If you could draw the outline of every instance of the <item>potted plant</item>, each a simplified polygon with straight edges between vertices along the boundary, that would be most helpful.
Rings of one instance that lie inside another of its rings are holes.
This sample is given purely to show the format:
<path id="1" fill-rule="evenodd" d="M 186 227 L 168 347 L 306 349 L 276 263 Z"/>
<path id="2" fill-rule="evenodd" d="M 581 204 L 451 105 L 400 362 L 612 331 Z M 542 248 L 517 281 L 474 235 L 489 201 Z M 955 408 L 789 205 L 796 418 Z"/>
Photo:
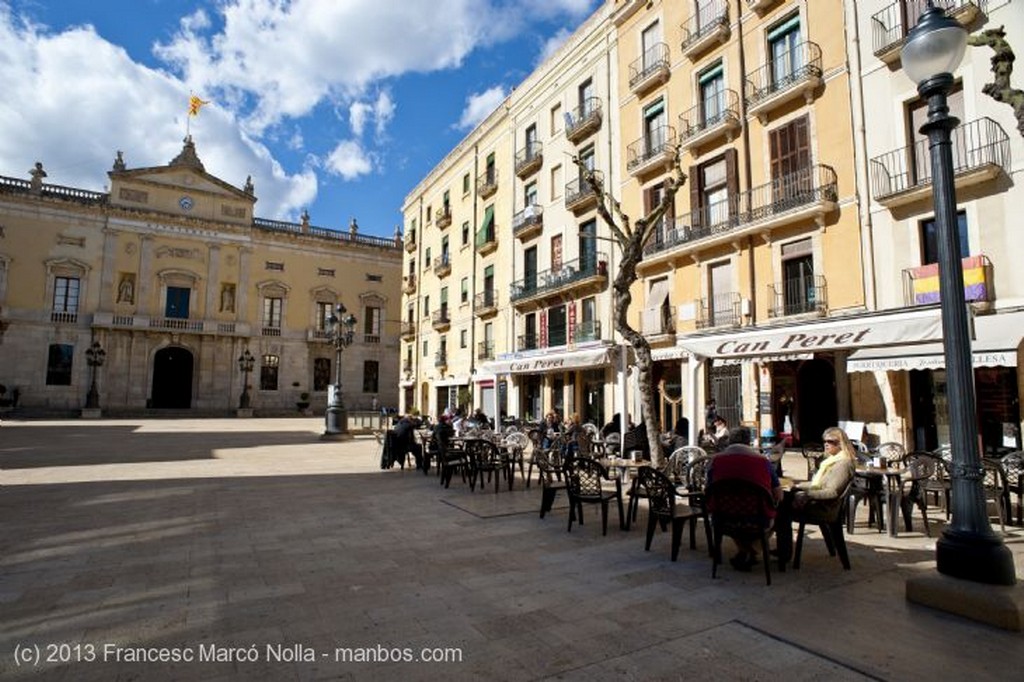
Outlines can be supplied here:
<path id="1" fill-rule="evenodd" d="M 301 392 L 299 396 L 299 400 L 295 403 L 299 411 L 305 414 L 309 411 L 310 405 L 310 394 L 307 392 Z"/>

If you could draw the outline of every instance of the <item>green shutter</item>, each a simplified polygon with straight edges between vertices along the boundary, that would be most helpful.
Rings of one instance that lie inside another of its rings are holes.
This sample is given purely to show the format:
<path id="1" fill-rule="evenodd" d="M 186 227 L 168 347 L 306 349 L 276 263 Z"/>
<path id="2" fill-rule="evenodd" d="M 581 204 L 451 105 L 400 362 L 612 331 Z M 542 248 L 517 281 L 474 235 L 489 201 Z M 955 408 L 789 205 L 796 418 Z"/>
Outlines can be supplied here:
<path id="1" fill-rule="evenodd" d="M 773 42 L 782 36 L 792 31 L 800 26 L 800 18 L 798 12 L 788 19 L 783 21 L 770 29 L 767 35 L 767 39 L 769 43 Z"/>
<path id="2" fill-rule="evenodd" d="M 493 278 L 494 272 L 494 267 L 495 266 L 491 265 L 485 268 L 484 276 L 486 280 L 488 278 Z"/>
<path id="3" fill-rule="evenodd" d="M 721 62 L 718 63 L 707 69 L 699 75 L 699 84 L 702 85 L 721 76 L 723 73 L 723 66 Z"/>
<path id="4" fill-rule="evenodd" d="M 645 120 L 660 115 L 664 110 L 664 99 L 659 99 L 658 101 L 650 105 L 643 110 L 643 117 Z"/>

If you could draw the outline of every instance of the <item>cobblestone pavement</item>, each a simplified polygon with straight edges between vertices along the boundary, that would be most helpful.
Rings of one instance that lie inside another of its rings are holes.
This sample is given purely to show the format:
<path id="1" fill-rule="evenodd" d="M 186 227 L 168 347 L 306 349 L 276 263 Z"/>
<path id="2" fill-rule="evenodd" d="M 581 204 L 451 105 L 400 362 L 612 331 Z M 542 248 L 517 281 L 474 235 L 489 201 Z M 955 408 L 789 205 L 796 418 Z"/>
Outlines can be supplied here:
<path id="1" fill-rule="evenodd" d="M 640 528 L 621 532 L 613 521 L 605 538 L 595 513 L 587 509 L 586 524 L 567 534 L 565 501 L 540 520 L 538 488 L 480 492 L 456 482 L 447 491 L 419 471 L 379 471 L 379 447 L 373 439 L 320 442 L 320 419 L 4 422 L 0 437 L 0 680 L 311 680 L 326 679 L 657 680 L 1010 679 L 1024 667 L 1024 638 L 906 602 L 905 579 L 934 569 L 934 540 L 917 531 L 890 538 L 860 524 L 849 540 L 853 570 L 844 572 L 814 532 L 809 535 L 800 571 L 775 572 L 768 588 L 762 572 L 740 573 L 725 565 L 714 581 L 703 538 L 671 563 L 668 536 L 659 532 L 649 553 Z M 1007 543 L 1015 553 L 1018 575 L 1024 575 L 1024 531 L 1008 527 Z M 804 465 L 798 457 L 786 466 L 798 473 Z"/>

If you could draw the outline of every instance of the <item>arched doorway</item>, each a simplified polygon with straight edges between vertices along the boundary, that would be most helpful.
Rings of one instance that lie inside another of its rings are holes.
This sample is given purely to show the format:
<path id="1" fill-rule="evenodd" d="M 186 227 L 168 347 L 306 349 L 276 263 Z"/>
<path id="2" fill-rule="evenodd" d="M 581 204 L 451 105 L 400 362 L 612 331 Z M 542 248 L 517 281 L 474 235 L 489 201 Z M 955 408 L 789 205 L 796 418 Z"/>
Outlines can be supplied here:
<path id="1" fill-rule="evenodd" d="M 802 363 L 797 371 L 797 397 L 796 401 L 797 421 L 796 427 L 802 442 L 820 442 L 823 431 L 829 427 L 836 426 L 838 422 L 835 375 L 833 365 L 825 360 L 816 358 Z"/>
<path id="2" fill-rule="evenodd" d="M 178 346 L 171 346 L 160 350 L 154 355 L 153 381 L 151 394 L 152 400 L 151 405 L 155 408 L 187 409 L 191 407 L 193 371 L 193 354 L 188 350 Z"/>

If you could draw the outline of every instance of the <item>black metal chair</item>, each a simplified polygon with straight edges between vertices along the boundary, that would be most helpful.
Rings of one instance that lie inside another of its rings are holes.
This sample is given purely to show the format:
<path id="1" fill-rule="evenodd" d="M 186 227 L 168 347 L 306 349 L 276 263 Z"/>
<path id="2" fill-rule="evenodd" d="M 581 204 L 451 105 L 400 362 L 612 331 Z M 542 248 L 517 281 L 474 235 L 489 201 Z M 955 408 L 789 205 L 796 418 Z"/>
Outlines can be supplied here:
<path id="1" fill-rule="evenodd" d="M 853 480 L 835 500 L 809 500 L 803 507 L 792 509 L 792 519 L 799 523 L 793 558 L 793 569 L 799 569 L 801 558 L 805 528 L 808 523 L 818 526 L 821 532 L 830 556 L 834 556 L 838 553 L 843 568 L 848 571 L 851 567 L 844 536 L 843 527 L 847 512 Z"/>
<path id="2" fill-rule="evenodd" d="M 1008 522 L 1013 523 L 1013 508 L 1010 497 L 1012 493 L 1016 495 L 1016 522 L 1018 526 L 1024 525 L 1022 517 L 1022 510 L 1024 510 L 1024 452 L 1016 451 L 1002 457 L 1000 461 L 1003 470 L 1004 478 L 1006 484 L 1004 504 Z"/>
<path id="3" fill-rule="evenodd" d="M 656 524 L 661 523 L 663 529 L 671 522 L 672 530 L 671 561 L 677 561 L 683 528 L 688 520 L 690 524 L 690 548 L 696 550 L 696 520 L 704 516 L 703 509 L 693 507 L 678 500 L 674 484 L 668 476 L 648 466 L 639 468 L 637 475 L 637 486 L 644 489 L 649 505 L 645 551 L 650 550 Z M 705 524 L 709 548 L 711 545 L 710 528 Z"/>
<path id="4" fill-rule="evenodd" d="M 807 470 L 807 480 L 811 480 L 822 462 L 826 457 L 823 444 L 815 442 L 805 442 L 802 447 L 802 454 L 806 462 Z"/>
<path id="5" fill-rule="evenodd" d="M 713 481 L 706 489 L 706 502 L 713 532 L 712 577 L 717 577 L 717 569 L 722 557 L 721 551 L 722 537 L 729 536 L 740 542 L 760 542 L 767 586 L 771 584 L 771 575 L 768 548 L 768 540 L 773 530 L 773 514 L 774 502 L 770 490 L 745 479 L 731 478 Z"/>
<path id="6" fill-rule="evenodd" d="M 544 518 L 547 512 L 551 510 L 559 490 L 566 490 L 566 483 L 562 478 L 558 468 L 552 463 L 549 452 L 539 451 L 534 457 L 532 461 L 538 468 L 542 485 L 542 499 L 540 511 L 540 518 Z"/>
<path id="7" fill-rule="evenodd" d="M 618 507 L 620 529 L 624 529 L 625 516 L 624 512 L 621 480 L 610 478 L 607 469 L 597 461 L 589 458 L 574 457 L 565 464 L 564 471 L 570 507 L 568 531 L 571 532 L 573 523 L 578 518 L 580 525 L 583 525 L 583 504 L 600 504 L 602 511 L 602 534 L 607 535 L 607 524 L 608 508 L 611 501 L 616 499 Z M 603 486 L 602 482 L 614 482 L 614 490 L 609 490 Z"/>
<path id="8" fill-rule="evenodd" d="M 936 468 L 942 466 L 940 461 L 931 452 L 912 452 L 905 455 L 902 459 L 904 470 L 900 477 L 897 489 L 893 491 L 903 516 L 905 528 L 909 533 L 912 529 L 912 510 L 915 505 L 921 510 L 926 534 L 930 538 L 930 529 L 927 511 L 927 497 L 926 493 L 929 482 L 934 480 L 936 476 Z"/>
<path id="9" fill-rule="evenodd" d="M 489 440 L 482 438 L 475 438 L 468 441 L 466 447 L 469 460 L 471 491 L 475 490 L 478 481 L 483 490 L 485 475 L 494 479 L 495 494 L 499 491 L 501 476 L 504 474 L 508 482 L 508 487 L 511 491 L 513 484 L 513 472 L 511 460 L 500 452 L 499 447 Z"/>

